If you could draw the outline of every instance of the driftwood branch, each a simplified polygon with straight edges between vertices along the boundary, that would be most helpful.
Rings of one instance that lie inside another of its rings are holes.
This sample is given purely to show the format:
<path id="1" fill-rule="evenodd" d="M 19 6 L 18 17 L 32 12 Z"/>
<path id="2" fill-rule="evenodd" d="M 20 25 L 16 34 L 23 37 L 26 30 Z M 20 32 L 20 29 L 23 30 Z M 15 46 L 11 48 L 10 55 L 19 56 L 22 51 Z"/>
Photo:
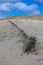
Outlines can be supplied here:
<path id="1" fill-rule="evenodd" d="M 21 38 L 22 36 L 21 40 L 17 41 L 20 42 L 24 43 L 23 44 L 23 48 L 22 46 L 23 52 L 23 53 L 27 53 L 28 55 L 31 51 L 35 52 L 36 50 L 35 46 L 36 46 L 37 41 L 36 37 L 30 36 L 30 37 L 22 30 L 14 23 L 12 21 L 8 21 L 14 26 L 16 26 L 16 27 L 20 32 L 21 35 L 22 33 Z"/>

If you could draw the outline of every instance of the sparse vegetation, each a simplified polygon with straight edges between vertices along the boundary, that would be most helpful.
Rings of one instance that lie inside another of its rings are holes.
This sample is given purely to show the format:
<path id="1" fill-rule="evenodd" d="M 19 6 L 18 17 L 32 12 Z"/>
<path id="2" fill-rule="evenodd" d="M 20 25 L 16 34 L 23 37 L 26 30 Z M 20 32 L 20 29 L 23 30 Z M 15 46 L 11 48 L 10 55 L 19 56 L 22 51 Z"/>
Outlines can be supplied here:
<path id="1" fill-rule="evenodd" d="M 23 45 L 22 50 L 23 48 L 23 53 L 27 53 L 27 55 L 31 52 L 36 52 L 36 44 L 38 44 L 37 41 L 36 37 L 30 36 L 30 37 L 23 31 L 21 32 L 22 36 L 21 34 L 21 40 L 17 41 L 20 42 L 22 42 Z"/>
<path id="2" fill-rule="evenodd" d="M 36 42 L 37 41 L 36 38 L 31 36 L 31 37 L 28 38 L 28 42 L 27 40 L 23 46 L 23 52 L 26 53 L 27 53 L 27 56 L 31 51 L 35 52 L 35 48 Z"/>

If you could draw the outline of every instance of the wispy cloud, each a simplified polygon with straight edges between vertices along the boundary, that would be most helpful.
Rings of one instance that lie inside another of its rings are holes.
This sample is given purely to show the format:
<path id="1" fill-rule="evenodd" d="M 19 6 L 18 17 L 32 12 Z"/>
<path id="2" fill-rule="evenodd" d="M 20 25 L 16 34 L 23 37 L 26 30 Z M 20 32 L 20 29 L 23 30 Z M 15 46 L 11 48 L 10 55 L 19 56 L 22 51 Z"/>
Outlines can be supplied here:
<path id="1" fill-rule="evenodd" d="M 1 3 L 0 6 L 0 11 L 9 11 L 9 7 L 10 3 Z"/>
<path id="2" fill-rule="evenodd" d="M 16 3 L 1 3 L 0 6 L 0 12 L 9 12 L 13 10 L 11 9 L 14 9 L 22 11 L 29 12 L 33 14 L 33 15 L 36 14 L 36 15 L 40 14 L 40 11 L 38 9 L 38 5 L 36 4 L 27 5 L 26 3 L 18 2 Z"/>
<path id="3" fill-rule="evenodd" d="M 14 4 L 10 3 L 1 3 L 0 6 L 0 11 L 8 12 L 12 10 L 14 8 Z"/>
<path id="4" fill-rule="evenodd" d="M 32 14 L 35 15 L 39 15 L 41 13 L 37 10 L 35 11 L 33 11 Z"/>
<path id="5" fill-rule="evenodd" d="M 31 11 L 36 10 L 38 6 L 35 4 L 28 5 L 25 3 L 19 2 L 14 4 L 15 8 L 19 9 L 20 10 Z"/>
<path id="6" fill-rule="evenodd" d="M 38 9 L 38 5 L 36 4 L 27 5 L 26 3 L 19 2 L 14 4 L 15 8 L 19 9 L 18 10 L 30 12 L 34 15 L 36 15 L 40 14 L 40 11 Z"/>

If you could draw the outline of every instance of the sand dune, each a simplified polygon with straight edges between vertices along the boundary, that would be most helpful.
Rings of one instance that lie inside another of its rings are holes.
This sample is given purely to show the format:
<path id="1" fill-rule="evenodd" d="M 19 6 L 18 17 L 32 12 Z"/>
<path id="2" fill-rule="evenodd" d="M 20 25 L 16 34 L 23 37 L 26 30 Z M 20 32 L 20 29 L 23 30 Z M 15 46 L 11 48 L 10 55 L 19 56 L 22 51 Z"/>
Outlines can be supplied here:
<path id="1" fill-rule="evenodd" d="M 11 17 L 4 19 L 0 19 L 0 65 L 39 65 L 37 64 L 42 65 L 43 65 L 43 16 L 29 16 L 25 17 L 19 16 L 21 17 Z M 22 42 L 20 42 L 18 43 L 19 40 L 24 40 L 26 38 L 24 38 L 22 30 L 24 31 L 26 35 L 30 37 L 31 36 L 35 37 L 34 36 L 37 38 L 37 42 L 40 43 L 38 47 L 37 53 L 39 54 L 35 55 L 35 53 L 30 53 L 28 56 L 26 53 L 22 55 L 24 56 L 21 56 L 22 52 Z M 23 39 L 22 38 L 23 36 Z"/>

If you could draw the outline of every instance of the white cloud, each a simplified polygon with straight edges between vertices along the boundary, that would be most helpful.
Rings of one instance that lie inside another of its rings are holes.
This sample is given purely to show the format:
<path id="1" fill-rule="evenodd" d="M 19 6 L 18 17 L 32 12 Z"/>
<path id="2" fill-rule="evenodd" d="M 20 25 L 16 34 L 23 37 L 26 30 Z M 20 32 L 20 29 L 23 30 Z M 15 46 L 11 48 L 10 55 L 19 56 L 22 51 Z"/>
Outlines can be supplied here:
<path id="1" fill-rule="evenodd" d="M 37 9 L 38 7 L 38 5 L 34 4 L 28 5 L 25 3 L 19 2 L 14 4 L 12 3 L 4 3 L 0 4 L 0 10 L 7 11 L 14 9 L 23 10 L 28 11 L 32 11 Z"/>
<path id="2" fill-rule="evenodd" d="M 33 11 L 32 14 L 35 15 L 39 15 L 41 13 L 37 10 L 35 11 Z"/>
<path id="3" fill-rule="evenodd" d="M 8 8 L 9 4 L 10 3 L 3 3 L 1 4 L 0 5 L 0 10 L 3 11 L 9 11 L 9 6 Z"/>
<path id="4" fill-rule="evenodd" d="M 38 5 L 36 4 L 27 5 L 26 3 L 18 2 L 16 3 L 1 3 L 0 6 L 0 13 L 1 11 L 4 12 L 9 12 L 13 10 L 11 9 L 16 9 L 22 11 L 29 12 L 33 14 L 39 14 L 40 13 L 38 9 Z"/>
<path id="5" fill-rule="evenodd" d="M 0 6 L 0 11 L 8 12 L 12 10 L 14 8 L 14 4 L 10 3 L 1 3 Z"/>
<path id="6" fill-rule="evenodd" d="M 28 5 L 25 3 L 17 2 L 19 3 L 16 3 L 14 4 L 15 8 L 19 9 L 20 10 L 24 10 L 29 11 L 36 10 L 38 6 L 36 4 Z"/>
<path id="7" fill-rule="evenodd" d="M 38 5 L 36 4 L 27 5 L 26 3 L 19 2 L 14 4 L 15 8 L 17 8 L 19 10 L 26 11 L 32 13 L 34 15 L 39 15 L 40 13 L 40 11 L 38 9 Z"/>

